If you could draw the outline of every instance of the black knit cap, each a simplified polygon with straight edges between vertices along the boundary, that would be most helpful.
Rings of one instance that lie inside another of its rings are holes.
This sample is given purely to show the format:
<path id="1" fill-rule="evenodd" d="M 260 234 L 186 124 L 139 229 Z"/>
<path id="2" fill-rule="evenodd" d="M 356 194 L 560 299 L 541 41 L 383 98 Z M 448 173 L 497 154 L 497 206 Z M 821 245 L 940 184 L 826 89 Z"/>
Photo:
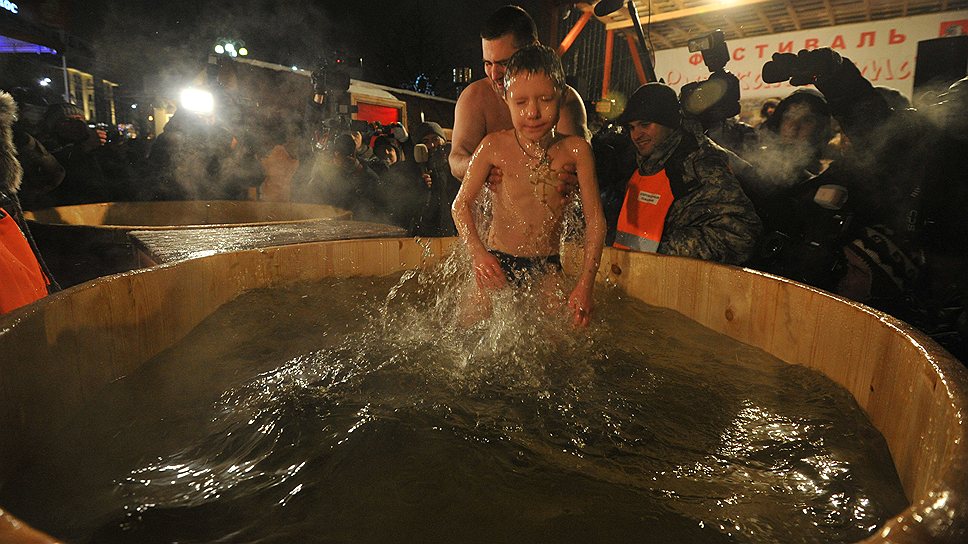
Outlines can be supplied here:
<path id="1" fill-rule="evenodd" d="M 410 133 L 411 140 L 415 143 L 420 143 L 423 139 L 425 137 L 433 133 L 446 141 L 446 137 L 444 131 L 438 123 L 434 122 L 422 122 L 413 127 Z"/>
<path id="2" fill-rule="evenodd" d="M 633 121 L 650 122 L 658 123 L 670 128 L 676 128 L 680 126 L 682 119 L 680 104 L 675 91 L 670 87 L 662 83 L 653 82 L 641 86 L 632 94 L 624 110 L 617 120 L 618 124 L 625 125 Z"/>

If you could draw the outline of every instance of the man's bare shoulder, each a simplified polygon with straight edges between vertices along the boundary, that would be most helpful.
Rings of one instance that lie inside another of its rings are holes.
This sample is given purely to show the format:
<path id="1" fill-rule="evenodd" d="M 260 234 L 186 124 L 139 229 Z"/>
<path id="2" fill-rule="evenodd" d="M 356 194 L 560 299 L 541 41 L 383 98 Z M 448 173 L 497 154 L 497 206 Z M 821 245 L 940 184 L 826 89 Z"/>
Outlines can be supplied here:
<path id="1" fill-rule="evenodd" d="M 458 104 L 477 103 L 490 97 L 486 93 L 494 94 L 494 91 L 489 81 L 485 78 L 474 81 L 468 85 L 460 94 L 458 98 Z"/>
<path id="2" fill-rule="evenodd" d="M 576 102 L 583 105 L 584 104 L 580 95 L 577 90 L 570 86 L 571 85 L 566 85 L 564 93 L 564 97 L 566 102 L 570 103 L 574 103 Z"/>

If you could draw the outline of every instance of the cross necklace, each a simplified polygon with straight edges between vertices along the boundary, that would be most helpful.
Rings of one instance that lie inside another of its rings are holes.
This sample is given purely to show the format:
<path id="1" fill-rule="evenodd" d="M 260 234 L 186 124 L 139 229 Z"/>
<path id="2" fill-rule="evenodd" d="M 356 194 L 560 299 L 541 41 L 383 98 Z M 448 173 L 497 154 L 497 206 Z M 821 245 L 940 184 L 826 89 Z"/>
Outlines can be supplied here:
<path id="1" fill-rule="evenodd" d="M 542 156 L 534 156 L 530 154 L 520 141 L 516 129 L 514 132 L 515 139 L 519 147 L 526 157 L 530 159 L 527 165 L 530 170 L 535 173 L 546 167 L 550 167 L 551 161 L 548 152 L 548 148 L 542 149 Z M 554 133 L 552 130 L 552 141 L 554 138 Z"/>

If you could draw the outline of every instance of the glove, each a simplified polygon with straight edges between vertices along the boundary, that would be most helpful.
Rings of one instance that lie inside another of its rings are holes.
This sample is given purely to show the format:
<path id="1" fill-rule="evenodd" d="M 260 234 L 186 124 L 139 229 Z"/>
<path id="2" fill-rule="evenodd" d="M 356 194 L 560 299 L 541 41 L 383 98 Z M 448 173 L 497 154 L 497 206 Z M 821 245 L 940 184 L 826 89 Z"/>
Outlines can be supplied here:
<path id="1" fill-rule="evenodd" d="M 771 60 L 764 65 L 762 71 L 762 80 L 767 83 L 775 83 L 789 80 L 792 85 L 799 86 L 817 83 L 836 72 L 842 64 L 842 57 L 836 52 L 829 48 L 823 48 L 812 50 L 801 49 L 798 54 L 786 53 L 774 53 Z"/>
<path id="2" fill-rule="evenodd" d="M 836 72 L 842 64 L 842 57 L 836 52 L 829 48 L 822 48 L 813 50 L 800 50 L 797 55 L 796 69 L 793 73 L 790 82 L 793 86 L 801 86 L 821 81 Z"/>

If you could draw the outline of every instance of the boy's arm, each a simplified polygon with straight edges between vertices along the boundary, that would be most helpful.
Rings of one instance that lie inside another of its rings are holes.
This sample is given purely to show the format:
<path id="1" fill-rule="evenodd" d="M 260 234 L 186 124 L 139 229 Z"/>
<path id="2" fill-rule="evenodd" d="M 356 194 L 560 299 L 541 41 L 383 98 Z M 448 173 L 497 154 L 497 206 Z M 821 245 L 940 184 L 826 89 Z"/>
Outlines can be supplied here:
<path id="1" fill-rule="evenodd" d="M 481 191 L 493 162 L 493 135 L 487 135 L 483 140 L 471 158 L 467 172 L 452 206 L 452 214 L 459 237 L 467 247 L 471 255 L 476 279 L 479 286 L 495 288 L 501 287 L 505 282 L 505 277 L 496 258 L 488 252 L 478 233 L 474 219 L 473 208 L 476 200 Z"/>
<path id="2" fill-rule="evenodd" d="M 586 225 L 583 262 L 578 281 L 569 298 L 568 304 L 574 313 L 574 324 L 580 326 L 587 326 L 593 307 L 592 295 L 595 279 L 600 263 L 604 243 L 606 226 L 598 186 L 593 155 L 590 145 L 585 141 L 576 141 L 575 146 L 577 150 L 576 163 L 581 200 Z"/>

